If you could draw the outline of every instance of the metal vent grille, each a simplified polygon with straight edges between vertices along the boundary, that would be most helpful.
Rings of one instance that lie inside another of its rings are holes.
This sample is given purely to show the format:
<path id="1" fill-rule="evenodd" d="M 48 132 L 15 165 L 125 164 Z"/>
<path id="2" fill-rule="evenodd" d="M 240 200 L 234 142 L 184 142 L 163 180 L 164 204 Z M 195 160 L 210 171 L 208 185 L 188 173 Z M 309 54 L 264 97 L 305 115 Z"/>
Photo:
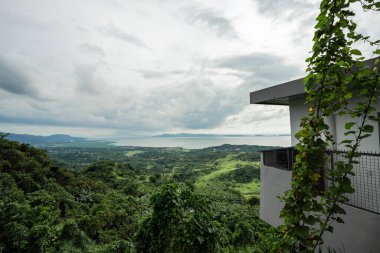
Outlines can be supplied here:
<path id="1" fill-rule="evenodd" d="M 354 176 L 349 176 L 351 181 L 352 186 L 355 190 L 355 192 L 351 194 L 347 194 L 346 197 L 350 200 L 347 204 L 373 213 L 380 214 L 380 154 L 374 153 L 361 153 L 357 160 L 360 164 L 355 164 L 353 168 Z M 263 164 L 266 166 L 290 171 L 295 161 L 296 152 L 294 148 L 286 148 L 282 149 L 263 151 Z M 329 169 L 334 168 L 336 161 L 345 161 L 346 151 L 328 151 L 328 157 L 325 167 L 325 171 L 320 171 L 321 177 L 320 185 L 318 189 L 322 192 L 325 187 L 329 187 L 332 183 L 325 180 L 324 173 L 328 173 Z"/>
<path id="2" fill-rule="evenodd" d="M 283 149 L 279 149 L 273 150 L 263 151 L 263 161 L 264 165 L 272 167 L 286 170 L 290 170 L 295 160 L 295 152 L 294 148 L 287 148 Z"/>
<path id="3" fill-rule="evenodd" d="M 347 194 L 346 197 L 350 200 L 347 204 L 358 208 L 378 214 L 380 214 L 380 154 L 368 153 L 361 153 L 360 157 L 356 158 L 359 164 L 355 164 L 353 168 L 354 176 L 350 175 L 349 177 L 351 181 L 352 186 L 355 190 L 355 192 L 351 194 Z M 331 168 L 331 166 L 335 166 L 336 161 L 345 161 L 346 159 L 344 151 L 331 151 L 330 154 L 330 158 L 326 167 L 327 168 Z M 327 182 L 327 188 L 331 183 L 332 182 Z"/>

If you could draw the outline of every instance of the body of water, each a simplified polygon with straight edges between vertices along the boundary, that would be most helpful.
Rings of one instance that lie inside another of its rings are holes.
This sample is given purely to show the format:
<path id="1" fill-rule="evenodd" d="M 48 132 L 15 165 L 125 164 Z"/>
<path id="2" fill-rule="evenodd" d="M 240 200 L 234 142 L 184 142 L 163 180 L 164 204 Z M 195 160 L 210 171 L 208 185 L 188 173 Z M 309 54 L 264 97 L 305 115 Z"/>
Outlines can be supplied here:
<path id="1" fill-rule="evenodd" d="M 116 139 L 110 139 L 118 146 L 129 146 L 152 147 L 182 147 L 188 149 L 199 149 L 208 147 L 213 146 L 219 146 L 224 144 L 241 145 L 247 144 L 248 145 L 271 146 L 278 146 L 287 147 L 291 146 L 291 136 L 253 136 L 251 137 L 207 137 L 209 138 L 201 137 L 188 137 L 184 138 L 178 137 L 136 137 Z"/>

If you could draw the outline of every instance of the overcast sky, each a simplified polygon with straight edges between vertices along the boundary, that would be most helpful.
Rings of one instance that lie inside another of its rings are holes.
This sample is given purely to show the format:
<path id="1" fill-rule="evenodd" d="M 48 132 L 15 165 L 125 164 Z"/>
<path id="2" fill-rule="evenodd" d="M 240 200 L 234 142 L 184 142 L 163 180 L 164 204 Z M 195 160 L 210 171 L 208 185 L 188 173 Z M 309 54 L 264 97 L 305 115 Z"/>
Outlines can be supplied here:
<path id="1" fill-rule="evenodd" d="M 288 108 L 283 106 L 262 106 L 249 104 L 249 92 L 302 77 L 306 66 L 304 61 L 310 52 L 315 17 L 318 11 L 318 1 L 296 0 L 201 0 L 27 0 L 0 0 L 0 131 L 37 134 L 63 133 L 90 137 L 99 136 L 152 135 L 162 133 L 190 132 L 197 133 L 276 134 L 290 133 Z M 363 26 L 363 30 L 371 35 L 380 33 L 378 16 L 357 16 Z"/>

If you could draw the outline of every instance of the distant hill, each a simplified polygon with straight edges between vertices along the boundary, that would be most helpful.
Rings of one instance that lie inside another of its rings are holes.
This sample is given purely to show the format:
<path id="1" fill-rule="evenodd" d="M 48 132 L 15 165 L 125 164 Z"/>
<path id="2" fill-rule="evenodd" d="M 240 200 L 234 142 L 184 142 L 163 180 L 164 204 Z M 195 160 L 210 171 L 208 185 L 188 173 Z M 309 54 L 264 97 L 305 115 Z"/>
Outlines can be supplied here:
<path id="1" fill-rule="evenodd" d="M 276 135 L 258 134 L 253 135 L 233 134 L 201 134 L 183 133 L 179 133 L 175 134 L 163 134 L 154 136 L 152 137 L 167 138 L 214 138 L 233 137 L 256 137 L 275 136 L 289 136 L 289 134 L 280 134 Z"/>
<path id="2" fill-rule="evenodd" d="M 60 134 L 56 134 L 48 136 L 33 135 L 23 134 L 16 134 L 10 133 L 7 137 L 8 140 L 17 141 L 22 143 L 26 143 L 34 145 L 48 144 L 53 143 L 67 143 L 72 142 L 85 141 L 86 139 L 87 138 L 79 137 L 73 137 L 69 135 Z"/>
<path id="3" fill-rule="evenodd" d="M 199 134 L 183 133 L 180 133 L 176 134 L 163 134 L 155 136 L 153 137 L 170 138 L 211 138 L 230 137 L 251 137 L 255 135 L 248 135 L 230 134 L 223 135 L 217 134 Z"/>
<path id="4" fill-rule="evenodd" d="M 281 147 L 277 146 L 268 146 L 248 145 L 240 145 L 222 144 L 224 145 L 217 146 L 213 146 L 202 149 L 202 150 L 213 151 L 233 152 L 246 152 L 248 153 L 259 152 L 263 150 L 267 150 L 279 148 Z"/>

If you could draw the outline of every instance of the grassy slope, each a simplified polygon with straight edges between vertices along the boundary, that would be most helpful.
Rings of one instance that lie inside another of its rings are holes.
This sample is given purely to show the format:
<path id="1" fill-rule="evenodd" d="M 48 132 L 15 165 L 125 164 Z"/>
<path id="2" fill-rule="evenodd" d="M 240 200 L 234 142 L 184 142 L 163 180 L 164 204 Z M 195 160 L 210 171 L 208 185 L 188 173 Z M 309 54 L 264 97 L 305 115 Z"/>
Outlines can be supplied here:
<path id="1" fill-rule="evenodd" d="M 242 193 L 243 196 L 247 198 L 254 196 L 259 196 L 260 194 L 260 182 L 257 180 L 255 179 L 250 182 L 251 183 L 241 184 L 236 184 L 236 185 L 235 189 Z"/>
<path id="2" fill-rule="evenodd" d="M 259 180 L 255 179 L 247 183 L 238 183 L 234 181 L 229 182 L 225 181 L 220 181 L 219 177 L 235 171 L 238 166 L 244 166 L 248 165 L 252 166 L 259 167 L 259 162 L 257 161 L 252 162 L 239 160 L 238 153 L 231 151 L 232 152 L 222 158 L 216 160 L 210 159 L 206 159 L 200 155 L 198 159 L 205 159 L 188 167 L 188 172 L 202 172 L 200 176 L 196 179 L 196 185 L 201 186 L 205 186 L 208 184 L 218 183 L 229 184 L 229 186 L 242 193 L 242 195 L 248 198 L 254 195 L 258 196 L 260 184 Z M 100 157 L 100 159 L 113 159 L 116 157 L 122 158 L 123 157 L 141 162 L 141 165 L 148 171 L 158 165 L 162 165 L 162 158 L 169 158 L 168 161 L 173 166 L 177 166 L 173 163 L 173 159 L 181 161 L 181 158 L 194 151 L 185 149 L 172 148 L 160 149 L 149 149 L 136 147 L 132 150 L 124 150 L 121 146 L 119 151 L 119 149 L 108 142 L 104 142 L 92 141 L 88 142 L 84 141 L 85 142 L 61 143 L 53 146 L 56 147 L 107 148 L 115 148 L 115 150 L 110 152 L 116 152 L 120 154 L 118 155 L 110 157 L 105 155 L 104 151 L 93 151 L 101 153 L 94 153 L 94 157 Z M 192 153 L 190 160 L 194 159 L 197 160 L 198 156 Z M 150 152 L 155 152 L 150 156 L 139 156 Z M 86 165 L 86 161 L 81 161 L 80 165 Z M 210 156 L 214 151 L 205 150 L 205 152 L 210 152 Z M 86 150 L 87 153 L 92 151 Z M 182 165 L 180 161 L 179 165 Z"/>
<path id="3" fill-rule="evenodd" d="M 217 170 L 205 175 L 198 178 L 196 185 L 200 186 L 204 186 L 205 184 L 210 183 L 217 178 L 223 174 L 236 170 L 238 165 L 259 165 L 259 162 L 250 162 L 238 160 L 236 159 L 236 155 L 231 154 L 226 157 L 218 160 L 216 166 Z M 243 196 L 247 198 L 255 195 L 259 195 L 260 183 L 258 180 L 255 179 L 248 183 L 235 183 L 233 188 L 242 193 Z"/>
<path id="4" fill-rule="evenodd" d="M 137 154 L 143 153 L 146 151 L 140 150 L 130 150 L 132 151 L 128 151 L 124 154 L 126 155 L 124 156 L 131 157 Z"/>

